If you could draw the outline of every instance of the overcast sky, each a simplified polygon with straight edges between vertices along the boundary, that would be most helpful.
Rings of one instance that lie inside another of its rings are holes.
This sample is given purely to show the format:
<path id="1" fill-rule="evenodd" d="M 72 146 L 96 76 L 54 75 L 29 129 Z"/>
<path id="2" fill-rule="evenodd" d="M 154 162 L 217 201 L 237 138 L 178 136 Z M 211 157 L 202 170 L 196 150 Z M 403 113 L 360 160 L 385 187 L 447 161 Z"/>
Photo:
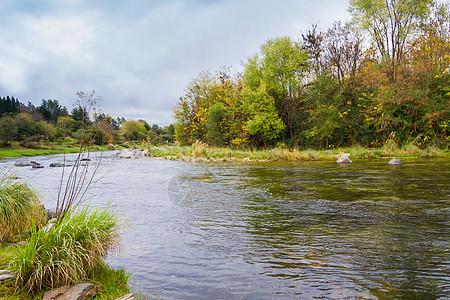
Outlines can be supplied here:
<path id="1" fill-rule="evenodd" d="M 56 99 L 71 111 L 76 98 L 75 93 L 80 90 L 88 92 L 94 90 L 103 98 L 100 109 L 114 117 L 124 117 L 128 120 L 144 119 L 151 124 L 167 125 L 173 121 L 173 110 L 191 78 L 203 71 L 215 71 L 225 66 L 230 66 L 233 73 L 242 71 L 242 64 L 251 56 L 258 52 L 260 46 L 269 38 L 288 36 L 298 40 L 315 22 L 323 31 L 335 20 L 348 20 L 348 0 L 115 0 L 0 0 L 0 96 L 13 95 L 25 104 L 29 101 L 38 107 L 43 99 Z"/>

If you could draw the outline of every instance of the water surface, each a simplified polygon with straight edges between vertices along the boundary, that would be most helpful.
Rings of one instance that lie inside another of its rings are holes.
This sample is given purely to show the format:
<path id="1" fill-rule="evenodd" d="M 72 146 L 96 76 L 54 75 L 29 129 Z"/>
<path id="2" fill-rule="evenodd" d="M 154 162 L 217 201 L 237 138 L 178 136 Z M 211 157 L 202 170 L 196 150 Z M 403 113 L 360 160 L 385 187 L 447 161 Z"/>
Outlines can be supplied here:
<path id="1" fill-rule="evenodd" d="M 113 267 L 125 266 L 133 275 L 133 283 L 139 292 L 166 299 L 308 299 L 312 298 L 333 299 L 446 299 L 450 293 L 450 228 L 449 224 L 450 172 L 448 160 L 406 160 L 401 167 L 390 167 L 385 160 L 359 161 L 343 166 L 332 162 L 290 163 L 199 163 L 155 160 L 146 158 L 126 160 L 117 159 L 109 152 L 103 155 L 100 170 L 86 197 L 92 205 L 105 206 L 109 201 L 116 211 L 129 221 L 123 232 L 121 252 L 109 258 L 109 262 Z M 46 168 L 38 170 L 11 167 L 11 171 L 23 180 L 27 180 L 45 196 L 44 201 L 47 207 L 54 206 L 61 168 Z M 61 155 L 33 158 L 45 165 L 63 160 Z M 15 160 L 0 160 L 0 168 L 9 169 Z"/>

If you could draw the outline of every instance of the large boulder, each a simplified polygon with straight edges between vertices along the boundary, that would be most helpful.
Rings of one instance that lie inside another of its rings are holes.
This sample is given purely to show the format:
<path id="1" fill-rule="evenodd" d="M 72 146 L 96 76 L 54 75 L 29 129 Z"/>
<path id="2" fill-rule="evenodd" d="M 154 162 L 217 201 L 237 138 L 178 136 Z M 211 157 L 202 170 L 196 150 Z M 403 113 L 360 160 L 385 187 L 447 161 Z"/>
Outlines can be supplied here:
<path id="1" fill-rule="evenodd" d="M 352 162 L 349 157 L 351 155 L 347 153 L 342 153 L 344 154 L 340 154 L 340 155 L 336 162 L 339 163 L 352 163 Z"/>
<path id="2" fill-rule="evenodd" d="M 396 159 L 394 156 L 393 159 L 392 159 L 387 163 L 390 165 L 395 166 L 402 165 L 402 161 L 400 159 Z"/>
<path id="3" fill-rule="evenodd" d="M 88 300 L 94 298 L 97 292 L 97 289 L 95 285 L 88 283 L 82 283 L 72 287 L 66 286 L 62 287 L 49 291 L 45 293 L 42 299 L 45 300 Z"/>

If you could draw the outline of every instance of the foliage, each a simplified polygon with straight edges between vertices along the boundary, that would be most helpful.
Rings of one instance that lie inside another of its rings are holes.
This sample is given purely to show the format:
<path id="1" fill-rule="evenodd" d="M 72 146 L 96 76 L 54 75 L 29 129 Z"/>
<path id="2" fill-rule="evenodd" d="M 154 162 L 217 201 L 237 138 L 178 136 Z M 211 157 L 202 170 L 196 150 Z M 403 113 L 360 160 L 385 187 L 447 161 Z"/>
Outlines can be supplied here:
<path id="1" fill-rule="evenodd" d="M 64 285 L 79 283 L 89 278 L 93 278 L 95 269 L 103 266 L 107 252 L 118 247 L 119 227 L 120 222 L 114 215 L 109 207 L 105 209 L 91 209 L 85 208 L 75 211 L 70 211 L 59 223 L 55 223 L 49 230 L 37 230 L 35 226 L 32 227 L 31 236 L 26 245 L 18 248 L 10 264 L 12 269 L 16 274 L 16 284 L 30 292 L 47 288 L 52 288 Z"/>
<path id="2" fill-rule="evenodd" d="M 63 117 L 68 115 L 67 109 L 59 104 L 58 100 L 50 100 L 52 99 L 47 100 L 43 99 L 41 104 L 38 108 L 37 106 L 37 111 L 40 112 L 44 119 L 45 120 L 50 122 L 54 124 L 57 122 L 59 117 Z"/>
<path id="3" fill-rule="evenodd" d="M 8 174 L 4 174 L 0 179 L 0 245 L 6 241 L 12 241 L 20 235 L 27 233 L 30 229 L 32 221 L 36 224 L 42 224 L 46 218 L 43 208 L 39 203 L 37 195 L 27 184 L 16 181 Z"/>
<path id="4" fill-rule="evenodd" d="M 269 114 L 252 123 L 259 123 L 265 119 L 269 119 L 273 120 L 278 115 L 281 119 L 283 123 L 282 129 L 285 129 L 285 136 L 292 139 L 298 129 L 298 121 L 301 116 L 299 110 L 301 103 L 303 80 L 307 66 L 308 55 L 298 42 L 294 41 L 288 37 L 267 40 L 261 47 L 261 57 L 255 56 L 249 59 L 245 67 L 244 78 L 245 85 L 253 91 L 253 94 L 246 92 L 249 96 L 257 94 L 272 98 L 276 110 L 276 114 L 268 107 Z M 280 126 L 272 122 L 267 128 L 273 128 L 274 132 L 270 134 L 266 131 L 265 136 L 278 137 Z M 244 106 L 244 112 L 254 117 L 253 113 L 245 111 L 245 108 L 250 106 Z"/>
<path id="5" fill-rule="evenodd" d="M 130 140 L 134 141 L 137 140 L 141 140 L 145 138 L 147 131 L 143 122 L 136 121 L 132 120 L 128 121 L 124 121 L 124 122 L 121 127 L 120 132 L 121 136 L 125 138 L 126 140 Z"/>

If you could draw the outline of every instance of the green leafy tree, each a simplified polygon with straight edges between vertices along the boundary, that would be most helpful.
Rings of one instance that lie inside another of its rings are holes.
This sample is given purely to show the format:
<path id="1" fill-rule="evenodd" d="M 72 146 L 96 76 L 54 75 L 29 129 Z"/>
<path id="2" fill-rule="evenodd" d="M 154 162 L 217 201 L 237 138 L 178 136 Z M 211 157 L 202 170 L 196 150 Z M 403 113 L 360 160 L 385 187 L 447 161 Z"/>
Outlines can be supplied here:
<path id="1" fill-rule="evenodd" d="M 9 145 L 11 141 L 15 139 L 17 135 L 18 131 L 17 125 L 14 118 L 11 116 L 8 116 L 0 118 L 0 138 L 3 142 L 4 145 Z"/>
<path id="2" fill-rule="evenodd" d="M 266 93 L 273 99 L 277 114 L 280 116 L 284 124 L 287 138 L 293 138 L 297 129 L 299 114 L 299 110 L 303 93 L 303 80 L 306 74 L 308 57 L 307 52 L 299 43 L 292 40 L 288 37 L 269 39 L 266 43 L 261 46 L 261 56 L 255 56 L 249 59 L 245 67 L 244 78 L 244 83 L 257 94 L 264 98 Z M 279 125 L 272 128 L 279 128 Z M 272 112 L 270 115 L 274 116 Z"/>
<path id="3" fill-rule="evenodd" d="M 228 120 L 230 116 L 229 111 L 225 108 L 224 103 L 218 102 L 209 109 L 208 114 L 206 126 L 207 130 L 207 141 L 214 145 L 221 146 L 226 145 L 229 141 L 229 130 L 228 125 L 229 121 Z"/>
<path id="4" fill-rule="evenodd" d="M 278 115 L 275 105 L 275 100 L 268 92 L 264 84 L 258 87 L 256 91 L 248 87 L 244 88 L 242 95 L 243 109 L 249 117 L 245 123 L 245 128 L 256 140 L 256 141 L 261 143 L 266 147 L 268 143 L 277 139 L 285 128 L 285 126 L 282 120 Z"/>
<path id="5" fill-rule="evenodd" d="M 307 133 L 308 138 L 317 141 L 316 145 L 322 148 L 323 142 L 325 142 L 325 149 L 329 149 L 329 141 L 332 137 L 335 130 L 341 126 L 339 118 L 341 116 L 348 117 L 348 111 L 344 114 L 339 111 L 342 104 L 342 90 L 339 84 L 329 76 L 322 74 L 310 87 L 306 100 L 310 107 L 309 124 L 309 129 Z"/>

